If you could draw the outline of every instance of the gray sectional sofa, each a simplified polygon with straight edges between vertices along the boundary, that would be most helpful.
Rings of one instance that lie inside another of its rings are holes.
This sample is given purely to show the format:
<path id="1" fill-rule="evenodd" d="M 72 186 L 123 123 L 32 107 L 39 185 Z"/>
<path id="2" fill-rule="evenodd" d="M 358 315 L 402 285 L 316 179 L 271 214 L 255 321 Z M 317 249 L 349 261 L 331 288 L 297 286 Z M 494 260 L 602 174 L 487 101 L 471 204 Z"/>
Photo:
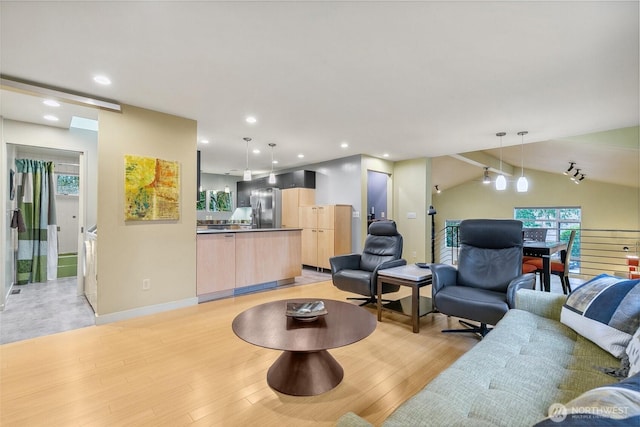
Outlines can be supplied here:
<path id="1" fill-rule="evenodd" d="M 419 392 L 394 411 L 385 422 L 383 426 L 506 426 L 531 426 L 545 419 L 552 404 L 568 402 L 588 390 L 608 384 L 615 383 L 616 379 L 602 372 L 601 368 L 620 367 L 620 360 L 564 325 L 560 323 L 560 313 L 567 296 L 521 289 L 516 296 L 516 309 L 511 309 L 486 337 Z M 338 426 L 345 427 L 370 425 L 367 421 L 352 413 L 347 413 L 338 420 Z"/>

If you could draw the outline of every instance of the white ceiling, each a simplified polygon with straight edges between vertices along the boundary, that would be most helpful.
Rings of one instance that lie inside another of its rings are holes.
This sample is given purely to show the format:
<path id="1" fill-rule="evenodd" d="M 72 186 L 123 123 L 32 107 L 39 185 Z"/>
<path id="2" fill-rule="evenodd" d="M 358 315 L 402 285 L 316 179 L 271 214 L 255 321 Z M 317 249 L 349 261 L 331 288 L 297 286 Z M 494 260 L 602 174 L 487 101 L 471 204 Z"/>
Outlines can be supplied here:
<path id="1" fill-rule="evenodd" d="M 290 168 L 360 153 L 378 157 L 388 152 L 390 161 L 484 150 L 498 156 L 496 131 L 506 131 L 504 161 L 519 164 L 518 131 L 527 130 L 526 144 L 542 145 L 527 155 L 524 167 L 557 172 L 592 152 L 571 139 L 578 135 L 634 126 L 640 123 L 639 90 L 639 2 L 525 2 L 515 1 L 313 2 L 217 2 L 155 1 L 133 2 L 0 2 L 0 67 L 1 74 L 198 120 L 198 137 L 210 139 L 209 145 L 200 144 L 204 172 L 240 174 L 245 166 L 245 136 L 252 137 L 251 148 L 261 148 L 262 154 L 250 156 L 250 168 L 257 172 L 270 170 L 269 142 L 276 143 L 277 168 Z M 19 100 L 2 90 L 0 104 L 4 117 L 37 122 L 44 111 L 39 99 L 35 104 L 38 114 L 27 120 L 31 107 L 18 114 Z M 626 175 L 629 185 L 638 185 L 638 148 L 626 142 L 621 154 L 609 152 L 606 164 L 626 159 L 632 169 Z M 459 161 L 445 161 L 444 170 L 465 169 L 464 174 L 479 176 L 482 170 Z M 109 76 L 114 84 L 104 88 L 91 80 L 100 73 Z M 610 174 L 597 171 L 598 162 L 591 160 L 590 180 Z M 259 121 L 251 126 L 243 120 L 253 114 Z M 339 147 L 344 140 L 350 144 L 348 150 Z"/>

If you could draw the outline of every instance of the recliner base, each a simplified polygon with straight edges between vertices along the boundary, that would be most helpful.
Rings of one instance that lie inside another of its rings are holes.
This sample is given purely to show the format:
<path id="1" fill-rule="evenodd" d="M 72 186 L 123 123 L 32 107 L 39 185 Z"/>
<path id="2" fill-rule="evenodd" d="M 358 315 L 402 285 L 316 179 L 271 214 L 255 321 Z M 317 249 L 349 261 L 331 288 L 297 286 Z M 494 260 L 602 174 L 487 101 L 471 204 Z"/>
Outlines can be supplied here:
<path id="1" fill-rule="evenodd" d="M 358 306 L 363 306 L 369 304 L 377 304 L 377 299 L 374 295 L 373 297 L 348 297 L 346 298 L 347 300 L 364 301 Z M 383 299 L 380 301 L 385 302 L 389 302 L 392 300 Z"/>
<path id="2" fill-rule="evenodd" d="M 480 325 L 475 325 L 471 323 L 461 320 L 459 320 L 459 323 L 466 327 L 463 329 L 452 329 L 442 330 L 443 333 L 475 333 L 482 337 L 486 336 L 493 328 L 488 328 L 486 323 L 480 323 Z"/>

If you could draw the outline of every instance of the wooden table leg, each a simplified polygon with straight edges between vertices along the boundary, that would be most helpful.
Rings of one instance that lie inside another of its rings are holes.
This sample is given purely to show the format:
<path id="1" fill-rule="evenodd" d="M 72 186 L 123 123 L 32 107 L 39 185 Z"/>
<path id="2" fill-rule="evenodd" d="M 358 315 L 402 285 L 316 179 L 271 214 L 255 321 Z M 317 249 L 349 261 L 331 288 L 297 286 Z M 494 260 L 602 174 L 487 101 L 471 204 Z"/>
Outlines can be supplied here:
<path id="1" fill-rule="evenodd" d="M 419 305 L 419 286 L 415 285 L 412 285 L 412 305 L 411 309 L 412 313 L 413 333 L 419 333 L 419 324 L 420 320 Z"/>
<path id="2" fill-rule="evenodd" d="M 377 320 L 379 321 L 383 320 L 381 319 L 382 305 L 382 279 L 378 276 L 377 283 Z"/>
<path id="3" fill-rule="evenodd" d="M 344 373 L 339 363 L 325 349 L 317 352 L 295 352 L 285 351 L 274 363 L 269 369 L 267 375 L 267 382 L 270 387 L 282 393 L 297 396 L 312 396 L 321 394 L 334 388 L 342 381 Z"/>

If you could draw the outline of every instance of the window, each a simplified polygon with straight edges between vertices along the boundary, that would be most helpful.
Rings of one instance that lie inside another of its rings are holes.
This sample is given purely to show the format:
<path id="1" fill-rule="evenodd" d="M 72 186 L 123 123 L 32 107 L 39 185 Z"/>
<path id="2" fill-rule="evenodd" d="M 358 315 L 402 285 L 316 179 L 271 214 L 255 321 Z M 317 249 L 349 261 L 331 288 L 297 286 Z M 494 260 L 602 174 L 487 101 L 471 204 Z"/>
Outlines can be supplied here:
<path id="1" fill-rule="evenodd" d="M 529 207 L 522 207 L 518 208 L 514 208 L 514 218 L 522 221 L 525 228 L 547 228 L 546 241 L 559 241 L 568 242 L 570 234 L 572 229 L 577 229 L 571 253 L 572 261 L 572 270 L 579 268 L 580 247 L 581 207 L 549 207 L 545 208 Z"/>
<path id="2" fill-rule="evenodd" d="M 462 220 L 445 220 L 446 245 L 446 248 L 459 248 L 459 239 L 458 235 L 459 225 Z"/>
<path id="3" fill-rule="evenodd" d="M 61 195 L 79 195 L 79 175 L 57 174 L 56 179 L 56 194 Z"/>

